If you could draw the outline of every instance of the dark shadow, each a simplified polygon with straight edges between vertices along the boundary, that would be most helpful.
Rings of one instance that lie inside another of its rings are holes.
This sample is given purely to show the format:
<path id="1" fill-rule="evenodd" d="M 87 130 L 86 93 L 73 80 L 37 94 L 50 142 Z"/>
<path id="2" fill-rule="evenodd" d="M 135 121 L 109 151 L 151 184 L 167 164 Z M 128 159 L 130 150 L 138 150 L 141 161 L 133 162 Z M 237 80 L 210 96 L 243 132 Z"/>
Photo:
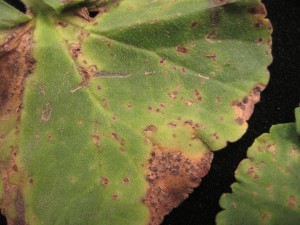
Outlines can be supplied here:
<path id="1" fill-rule="evenodd" d="M 26 12 L 26 8 L 24 4 L 19 0 L 4 0 L 4 1 L 18 9 L 20 11 L 24 13 Z"/>
<path id="2" fill-rule="evenodd" d="M 0 214 L 0 225 L 7 225 L 7 221 L 5 216 L 1 214 L 3 213 L 0 213 Z"/>
<path id="3" fill-rule="evenodd" d="M 91 18 L 95 18 L 98 14 L 98 11 L 91 11 L 90 10 L 89 15 Z"/>

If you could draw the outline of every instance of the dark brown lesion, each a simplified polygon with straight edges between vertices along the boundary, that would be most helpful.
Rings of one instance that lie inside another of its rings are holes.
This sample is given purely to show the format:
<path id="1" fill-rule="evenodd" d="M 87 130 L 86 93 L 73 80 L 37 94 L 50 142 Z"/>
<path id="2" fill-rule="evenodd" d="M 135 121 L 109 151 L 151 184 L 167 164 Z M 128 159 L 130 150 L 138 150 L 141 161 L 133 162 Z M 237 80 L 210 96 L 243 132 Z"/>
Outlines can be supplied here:
<path id="1" fill-rule="evenodd" d="M 269 20 L 267 18 L 266 20 L 267 12 L 265 6 L 263 3 L 257 3 L 259 4 L 251 5 L 247 8 L 247 12 L 252 15 L 252 17 L 254 21 L 254 26 L 256 29 L 263 28 L 267 28 L 270 35 L 272 33 L 273 29 L 271 24 Z M 269 43 L 270 47 L 271 45 L 271 40 Z"/>
<path id="2" fill-rule="evenodd" d="M 260 93 L 264 90 L 265 86 L 266 85 L 259 84 L 261 85 L 255 85 L 250 92 L 249 95 L 245 96 L 242 100 L 243 101 L 234 101 L 232 104 L 236 112 L 236 121 L 239 125 L 243 125 L 249 119 L 252 114 L 253 113 L 255 104 L 259 102 L 260 100 Z"/>
<path id="3" fill-rule="evenodd" d="M 9 159 L 5 164 L 1 162 L 0 167 L 0 172 L 3 185 L 4 196 L 0 204 L 1 210 L 3 214 L 7 216 L 7 221 L 8 225 L 27 225 L 25 218 L 25 207 L 23 195 L 22 191 L 23 187 L 22 181 L 24 178 L 21 171 L 19 170 L 17 162 L 18 148 L 12 146 L 10 150 L 11 151 L 11 155 Z M 11 177 L 17 178 L 18 182 L 11 182 Z M 12 208 L 15 213 L 11 214 Z"/>
<path id="4" fill-rule="evenodd" d="M 21 110 L 22 106 L 22 98 L 25 78 L 30 74 L 31 74 L 34 68 L 35 62 L 32 56 L 32 24 L 28 24 L 18 28 L 10 33 L 0 47 L 0 120 L 6 120 L 11 113 L 15 113 L 19 114 Z"/>
<path id="5" fill-rule="evenodd" d="M 2 43 L 0 43 L 0 121 L 15 120 L 14 124 L 11 129 L 17 137 L 18 136 L 20 119 L 21 115 L 23 94 L 24 90 L 25 80 L 34 70 L 35 61 L 32 55 L 33 25 L 30 23 L 13 29 Z M 0 176 L 2 180 L 4 195 L 2 200 L 1 198 L 0 206 L 4 215 L 7 215 L 7 220 L 9 225 L 15 224 L 22 225 L 26 225 L 25 218 L 25 209 L 22 190 L 23 190 L 24 176 L 19 168 L 17 157 L 18 153 L 18 147 L 17 143 L 10 143 L 10 147 L 6 147 L 9 149 L 1 149 L 1 151 L 6 151 L 10 153 L 10 157 L 5 161 L 0 161 Z M 9 214 L 13 210 L 15 211 L 14 215 Z M 6 141 L 4 136 L 4 142 Z M 1 148 L 4 148 L 4 144 Z"/>
<path id="6" fill-rule="evenodd" d="M 157 146 L 153 144 L 153 150 L 148 161 L 146 179 L 148 183 L 149 187 L 146 195 L 143 199 L 143 203 L 149 208 L 150 214 L 150 218 L 147 225 L 159 225 L 162 221 L 165 215 L 169 213 L 172 209 L 176 207 L 192 193 L 193 189 L 199 185 L 202 177 L 208 173 L 213 156 L 213 152 L 207 152 L 206 154 L 195 157 L 188 156 L 177 150 L 161 149 Z"/>

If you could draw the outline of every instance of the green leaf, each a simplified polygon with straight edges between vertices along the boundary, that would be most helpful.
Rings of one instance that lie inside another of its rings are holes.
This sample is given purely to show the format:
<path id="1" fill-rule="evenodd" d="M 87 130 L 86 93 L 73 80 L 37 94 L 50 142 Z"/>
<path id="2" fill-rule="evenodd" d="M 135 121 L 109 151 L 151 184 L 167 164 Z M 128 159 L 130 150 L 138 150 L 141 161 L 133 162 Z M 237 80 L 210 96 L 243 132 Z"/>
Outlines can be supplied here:
<path id="1" fill-rule="evenodd" d="M 236 172 L 237 183 L 232 184 L 232 194 L 224 194 L 221 198 L 220 203 L 221 207 L 226 210 L 219 213 L 216 220 L 218 225 L 236 225 L 240 224 L 251 225 L 270 224 L 275 225 L 279 225 L 283 224 L 290 225 L 298 224 L 300 220 L 300 181 L 299 177 L 300 165 L 300 142 L 296 130 L 295 123 L 277 125 L 272 127 L 269 134 L 264 134 L 257 139 L 248 151 L 248 159 L 243 160 L 240 164 Z"/>
<path id="2" fill-rule="evenodd" d="M 85 0 L 70 0 L 72 1 L 68 0 L 43 0 L 44 2 L 53 8 L 57 11 L 62 11 L 65 7 L 69 7 L 77 4 L 85 2 Z"/>
<path id="3" fill-rule="evenodd" d="M 3 30 L 11 28 L 22 23 L 24 23 L 30 20 L 30 17 L 24 14 L 8 4 L 2 0 L 0 0 L 0 32 L 4 31 Z"/>
<path id="4" fill-rule="evenodd" d="M 37 10 L 35 11 L 52 11 L 50 10 L 49 10 L 49 6 L 54 9 L 57 13 L 61 13 L 66 9 L 73 8 L 76 6 L 81 5 L 85 2 L 86 6 L 92 7 L 90 6 L 96 7 L 100 6 L 107 2 L 109 2 L 105 0 L 23 0 L 27 5 L 32 7 L 33 8 Z"/>
<path id="5" fill-rule="evenodd" d="M 295 110 L 296 124 L 297 132 L 300 137 L 300 107 L 297 108 Z"/>
<path id="6" fill-rule="evenodd" d="M 72 9 L 60 15 L 45 11 L 47 7 L 35 8 L 35 24 L 22 36 L 20 44 L 12 54 L 4 54 L 1 65 L 7 63 L 0 73 L 5 78 L 13 74 L 11 61 L 17 56 L 21 59 L 15 66 L 19 72 L 1 86 L 4 98 L 0 99 L 3 106 L 0 111 L 7 118 L 0 121 L 2 138 L 1 153 L 1 171 L 9 179 L 4 179 L 3 185 L 5 192 L 0 207 L 4 208 L 9 222 L 17 224 L 27 223 L 31 225 L 40 224 L 103 224 L 110 225 L 159 224 L 168 212 L 188 196 L 209 170 L 213 151 L 223 148 L 228 142 L 238 140 L 247 128 L 247 122 L 263 88 L 267 84 L 269 77 L 266 67 L 271 63 L 270 46 L 270 24 L 265 18 L 264 8 L 255 0 L 225 4 L 218 1 L 150 1 L 124 0 L 118 2 L 110 1 L 100 6 L 99 15 L 94 19 L 81 15 L 77 16 Z M 17 89 L 19 94 L 11 95 Z"/>

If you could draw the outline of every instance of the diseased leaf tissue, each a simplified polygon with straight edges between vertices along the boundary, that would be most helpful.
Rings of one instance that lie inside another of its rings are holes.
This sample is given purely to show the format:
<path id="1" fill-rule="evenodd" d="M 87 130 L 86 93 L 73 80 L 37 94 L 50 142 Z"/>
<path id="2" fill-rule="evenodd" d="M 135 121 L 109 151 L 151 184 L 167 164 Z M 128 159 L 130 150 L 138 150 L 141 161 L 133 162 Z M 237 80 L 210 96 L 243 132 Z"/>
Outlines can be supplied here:
<path id="1" fill-rule="evenodd" d="M 271 27 L 262 4 L 256 0 L 227 1 L 223 0 L 163 0 L 157 1 L 149 0 L 95 1 L 23 0 L 27 7 L 27 16 L 0 0 L 0 168 L 1 172 L 0 191 L 0 206 L 9 223 L 14 225 L 55 224 L 155 225 L 161 223 L 165 215 L 187 197 L 207 173 L 215 151 L 240 138 L 247 128 L 247 122 L 259 97 L 269 78 L 266 67 L 270 64 Z"/>

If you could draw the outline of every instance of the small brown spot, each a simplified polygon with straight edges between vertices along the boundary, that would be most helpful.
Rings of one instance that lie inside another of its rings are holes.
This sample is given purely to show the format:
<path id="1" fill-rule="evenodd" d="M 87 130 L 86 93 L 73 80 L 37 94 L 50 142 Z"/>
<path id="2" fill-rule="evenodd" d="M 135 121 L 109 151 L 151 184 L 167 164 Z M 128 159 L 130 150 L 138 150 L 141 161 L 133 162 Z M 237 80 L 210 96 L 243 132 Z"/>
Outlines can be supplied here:
<path id="1" fill-rule="evenodd" d="M 112 200 L 114 200 L 115 201 L 119 199 L 119 196 L 116 194 L 112 194 Z"/>
<path id="2" fill-rule="evenodd" d="M 79 41 L 81 42 L 85 41 L 83 40 L 90 35 L 90 33 L 86 31 L 82 31 L 84 32 L 81 32 L 78 38 Z"/>
<path id="3" fill-rule="evenodd" d="M 217 55 L 213 53 L 214 54 L 210 54 L 206 55 L 206 57 L 211 59 L 216 60 L 217 56 Z"/>
<path id="4" fill-rule="evenodd" d="M 253 25 L 257 28 L 261 27 L 263 24 L 262 23 L 258 21 L 259 22 L 257 22 Z"/>
<path id="5" fill-rule="evenodd" d="M 76 44 L 74 43 L 70 45 L 69 50 L 73 58 L 75 59 L 82 55 L 82 49 L 80 44 Z"/>
<path id="6" fill-rule="evenodd" d="M 101 104 L 104 108 L 108 108 L 109 106 L 108 100 L 106 98 L 102 98 L 101 100 Z"/>
<path id="7" fill-rule="evenodd" d="M 194 105 L 193 104 L 193 100 L 187 100 L 183 103 L 188 106 Z"/>
<path id="8" fill-rule="evenodd" d="M 153 125 L 150 125 L 143 130 L 146 132 L 151 132 L 149 133 L 156 132 L 157 131 L 157 127 Z"/>
<path id="9" fill-rule="evenodd" d="M 215 139 L 219 139 L 219 137 L 217 133 L 213 133 L 212 135 Z"/>
<path id="10" fill-rule="evenodd" d="M 159 63 L 161 64 L 165 64 L 166 60 L 163 58 L 161 59 L 160 59 Z"/>
<path id="11" fill-rule="evenodd" d="M 94 144 L 97 146 L 99 146 L 101 142 L 100 134 L 96 133 L 95 132 L 92 136 L 93 145 Z"/>
<path id="12" fill-rule="evenodd" d="M 18 168 L 16 164 L 15 163 L 12 167 L 12 168 L 16 173 L 18 170 Z"/>
<path id="13" fill-rule="evenodd" d="M 273 154 L 275 154 L 277 152 L 277 148 L 275 144 L 269 144 L 266 146 L 266 150 L 272 153 Z"/>
<path id="14" fill-rule="evenodd" d="M 168 127 L 171 128 L 176 128 L 177 125 L 175 124 L 177 123 L 171 122 L 169 124 L 168 122 Z"/>
<path id="15" fill-rule="evenodd" d="M 107 185 L 108 187 L 109 181 L 106 177 L 101 177 L 100 179 L 100 183 L 104 186 L 106 187 Z"/>
<path id="16" fill-rule="evenodd" d="M 288 207 L 293 208 L 294 206 L 295 208 L 297 204 L 297 200 L 295 196 L 293 195 L 291 195 L 288 202 Z"/>
<path id="17" fill-rule="evenodd" d="M 242 102 L 244 103 L 242 104 L 247 104 L 249 101 L 248 97 L 245 97 Z"/>
<path id="18" fill-rule="evenodd" d="M 237 208 L 237 203 L 235 202 L 233 202 L 232 205 L 233 208 Z"/>
<path id="19" fill-rule="evenodd" d="M 171 99 L 176 99 L 176 98 L 178 94 L 178 93 L 179 92 L 175 91 L 173 92 L 172 92 L 168 94 Z"/>
<path id="20" fill-rule="evenodd" d="M 125 150 L 124 146 L 121 146 L 120 149 L 121 153 L 124 153 L 125 151 Z"/>
<path id="21" fill-rule="evenodd" d="M 47 139 L 50 141 L 54 140 L 52 139 L 54 138 L 50 135 L 48 135 Z"/>
<path id="22" fill-rule="evenodd" d="M 191 28 L 193 29 L 197 27 L 198 25 L 199 24 L 195 21 L 194 20 L 191 24 Z"/>
<path id="23" fill-rule="evenodd" d="M 126 177 L 122 180 L 123 184 L 129 184 L 130 181 L 129 177 Z"/>
<path id="24" fill-rule="evenodd" d="M 120 143 L 120 145 L 124 145 L 125 144 L 125 140 L 123 138 L 119 137 L 120 136 L 116 134 L 118 133 L 112 132 L 112 138 Z"/>
<path id="25" fill-rule="evenodd" d="M 257 173 L 256 168 L 253 166 L 252 166 L 248 169 L 247 173 L 254 181 L 258 181 L 259 177 Z"/>
<path id="26" fill-rule="evenodd" d="M 240 117 L 238 117 L 238 119 L 237 117 L 235 121 L 240 125 L 243 125 L 244 121 L 244 119 Z"/>
<path id="27" fill-rule="evenodd" d="M 261 211 L 260 216 L 263 221 L 268 220 L 272 217 L 272 214 L 269 212 L 262 212 Z"/>
<path id="28" fill-rule="evenodd" d="M 181 53 L 182 54 L 187 54 L 188 53 L 188 49 L 184 46 L 182 45 L 178 45 L 177 48 L 177 52 Z"/>
<path id="29" fill-rule="evenodd" d="M 0 144 L 3 143 L 4 139 L 5 139 L 5 135 L 4 134 L 0 134 Z"/>
<path id="30" fill-rule="evenodd" d="M 266 12 L 265 6 L 261 3 L 260 3 L 255 6 L 249 8 L 248 11 L 250 14 L 257 15 L 263 15 L 263 17 L 266 16 L 267 13 Z"/>
<path id="31" fill-rule="evenodd" d="M 191 120 L 187 120 L 183 123 L 186 125 L 193 126 L 194 124 L 195 123 Z"/>
<path id="32" fill-rule="evenodd" d="M 68 23 L 67 22 L 62 20 L 58 20 L 57 22 L 56 20 L 56 24 L 57 26 L 66 27 L 68 26 Z"/>
<path id="33" fill-rule="evenodd" d="M 49 119 L 51 118 L 52 111 L 52 107 L 51 109 L 50 103 L 46 103 L 44 107 L 42 109 L 41 116 L 41 120 L 42 122 L 46 122 L 50 120 Z"/>
<path id="34" fill-rule="evenodd" d="M 194 95 L 195 99 L 199 101 L 202 100 L 202 96 L 201 96 L 199 91 L 196 89 L 194 91 Z"/>
<path id="35" fill-rule="evenodd" d="M 106 43 L 109 48 L 111 48 L 112 45 L 112 41 L 107 41 Z"/>
<path id="36" fill-rule="evenodd" d="M 79 125 L 82 125 L 83 123 L 83 121 L 82 120 L 78 120 L 75 122 Z"/>
<path id="37" fill-rule="evenodd" d="M 127 108 L 128 107 L 130 110 L 132 108 L 132 104 L 128 104 Z"/>
<path id="38" fill-rule="evenodd" d="M 266 186 L 266 188 L 268 191 L 272 190 L 273 186 L 270 184 Z"/>

